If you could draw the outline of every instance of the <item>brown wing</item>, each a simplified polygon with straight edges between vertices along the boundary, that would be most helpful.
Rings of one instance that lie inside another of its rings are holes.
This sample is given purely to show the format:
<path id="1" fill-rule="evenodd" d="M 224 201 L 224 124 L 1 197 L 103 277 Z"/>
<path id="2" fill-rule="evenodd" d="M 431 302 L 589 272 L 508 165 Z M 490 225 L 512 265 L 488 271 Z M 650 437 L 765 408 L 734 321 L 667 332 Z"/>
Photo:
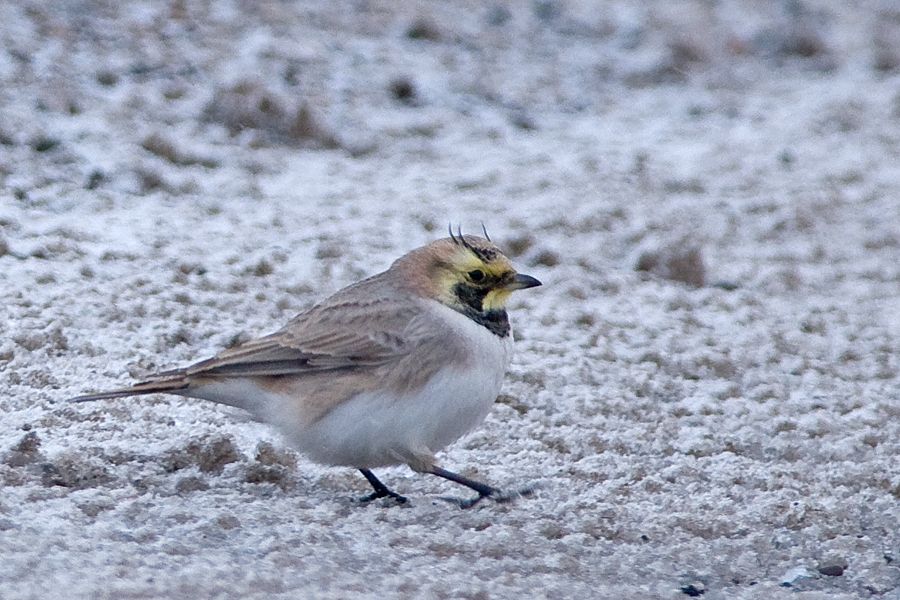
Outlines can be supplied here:
<path id="1" fill-rule="evenodd" d="M 396 377 L 398 386 L 412 385 L 411 377 L 426 375 L 451 358 L 447 355 L 456 346 L 445 342 L 445 332 L 435 328 L 433 320 L 427 319 L 420 304 L 412 300 L 400 301 L 387 297 L 356 301 L 333 298 L 297 316 L 283 330 L 224 351 L 214 357 L 184 368 L 158 373 L 132 387 L 81 396 L 73 399 L 78 402 L 155 393 L 172 393 L 190 396 L 194 384 L 235 377 L 262 377 L 282 375 L 324 375 L 330 371 L 368 368 L 369 375 L 375 375 L 372 368 L 385 367 L 382 375 L 396 371 L 411 373 L 404 377 Z M 429 338 L 439 338 L 441 343 L 428 345 L 442 349 L 428 359 L 409 351 Z M 346 391 L 332 383 L 327 387 L 340 397 L 344 397 Z M 309 377 L 310 384 L 321 385 L 321 377 Z M 217 399 L 223 403 L 243 407 L 241 403 Z M 329 395 L 320 390 L 317 394 L 323 402 Z M 409 361 L 415 361 L 415 368 L 410 368 Z"/>
<path id="2" fill-rule="evenodd" d="M 224 351 L 214 357 L 179 370 L 158 374 L 165 379 L 177 375 L 191 377 L 242 377 L 298 374 L 385 364 L 407 353 L 411 344 L 415 344 L 422 329 L 417 323 L 422 313 L 420 306 L 412 301 L 401 301 L 391 298 L 376 298 L 364 301 L 340 300 L 335 298 L 298 316 L 280 331 Z"/>

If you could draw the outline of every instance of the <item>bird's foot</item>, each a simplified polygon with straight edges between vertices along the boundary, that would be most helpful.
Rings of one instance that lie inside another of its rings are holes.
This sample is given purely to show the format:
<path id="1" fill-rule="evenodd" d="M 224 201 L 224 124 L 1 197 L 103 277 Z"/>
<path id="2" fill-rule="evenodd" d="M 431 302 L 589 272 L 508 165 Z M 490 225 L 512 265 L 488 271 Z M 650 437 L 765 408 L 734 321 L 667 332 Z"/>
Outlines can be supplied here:
<path id="1" fill-rule="evenodd" d="M 381 498 L 391 498 L 398 504 L 404 504 L 408 502 L 408 498 L 390 490 L 384 491 L 377 491 L 362 497 L 357 498 L 357 502 L 365 504 Z"/>
<path id="2" fill-rule="evenodd" d="M 360 471 L 373 487 L 374 492 L 357 500 L 361 503 L 367 503 L 377 499 L 387 497 L 391 498 L 398 504 L 404 504 L 408 502 L 407 498 L 391 490 L 386 486 L 368 469 L 360 469 Z"/>
<path id="3" fill-rule="evenodd" d="M 483 500 L 488 499 L 499 504 L 509 503 L 519 498 L 526 497 L 532 495 L 537 488 L 536 484 L 512 491 L 504 491 L 496 488 L 492 488 L 472 498 L 467 499 L 442 496 L 440 499 L 455 505 L 462 509 L 472 508 Z"/>

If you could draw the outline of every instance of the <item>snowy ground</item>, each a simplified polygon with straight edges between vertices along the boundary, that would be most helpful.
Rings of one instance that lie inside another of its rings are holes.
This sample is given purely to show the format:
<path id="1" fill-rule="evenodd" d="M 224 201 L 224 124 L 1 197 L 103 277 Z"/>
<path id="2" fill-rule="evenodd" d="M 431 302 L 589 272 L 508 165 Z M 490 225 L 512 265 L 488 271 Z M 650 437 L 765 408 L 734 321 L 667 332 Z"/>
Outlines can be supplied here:
<path id="1" fill-rule="evenodd" d="M 21 0 L 0 3 L 0 598 L 520 598 L 899 598 L 900 586 L 900 9 L 890 0 L 749 2 L 739 0 L 667 2 L 393 2 L 45 2 Z M 475 232 L 482 221 L 520 267 L 546 284 L 518 295 L 512 313 L 520 343 L 503 394 L 483 427 L 442 453 L 443 465 L 501 486 L 541 485 L 534 497 L 462 511 L 438 499 L 459 489 L 398 467 L 379 473 L 413 501 L 407 506 L 355 504 L 367 485 L 351 470 L 318 467 L 293 454 L 272 430 L 219 406 L 162 396 L 70 406 L 65 398 L 210 355 L 228 344 L 273 330 L 305 306 L 443 233 L 449 221 Z"/>

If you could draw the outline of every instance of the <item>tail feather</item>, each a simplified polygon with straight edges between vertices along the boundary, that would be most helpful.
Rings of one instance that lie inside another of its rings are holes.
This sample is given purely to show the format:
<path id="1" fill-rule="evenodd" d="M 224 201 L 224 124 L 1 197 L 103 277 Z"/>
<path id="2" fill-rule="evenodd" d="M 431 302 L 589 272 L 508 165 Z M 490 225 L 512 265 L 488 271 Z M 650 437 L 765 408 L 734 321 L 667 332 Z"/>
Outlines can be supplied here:
<path id="1" fill-rule="evenodd" d="M 189 381 L 185 378 L 179 378 L 159 381 L 152 381 L 140 383 L 128 388 L 124 388 L 102 392 L 83 395 L 71 398 L 69 402 L 86 402 L 98 400 L 119 398 L 158 393 L 176 393 L 189 387 Z"/>

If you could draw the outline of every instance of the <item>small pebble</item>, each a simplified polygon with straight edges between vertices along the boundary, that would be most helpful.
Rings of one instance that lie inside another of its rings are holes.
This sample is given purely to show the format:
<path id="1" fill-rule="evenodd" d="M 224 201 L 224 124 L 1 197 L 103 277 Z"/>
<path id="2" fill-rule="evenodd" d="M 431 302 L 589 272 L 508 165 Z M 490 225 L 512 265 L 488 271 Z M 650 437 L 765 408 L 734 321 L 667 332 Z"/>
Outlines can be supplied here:
<path id="1" fill-rule="evenodd" d="M 835 577 L 843 575 L 848 565 L 848 563 L 843 559 L 835 559 L 820 563 L 817 568 L 818 572 L 823 575 Z"/>

